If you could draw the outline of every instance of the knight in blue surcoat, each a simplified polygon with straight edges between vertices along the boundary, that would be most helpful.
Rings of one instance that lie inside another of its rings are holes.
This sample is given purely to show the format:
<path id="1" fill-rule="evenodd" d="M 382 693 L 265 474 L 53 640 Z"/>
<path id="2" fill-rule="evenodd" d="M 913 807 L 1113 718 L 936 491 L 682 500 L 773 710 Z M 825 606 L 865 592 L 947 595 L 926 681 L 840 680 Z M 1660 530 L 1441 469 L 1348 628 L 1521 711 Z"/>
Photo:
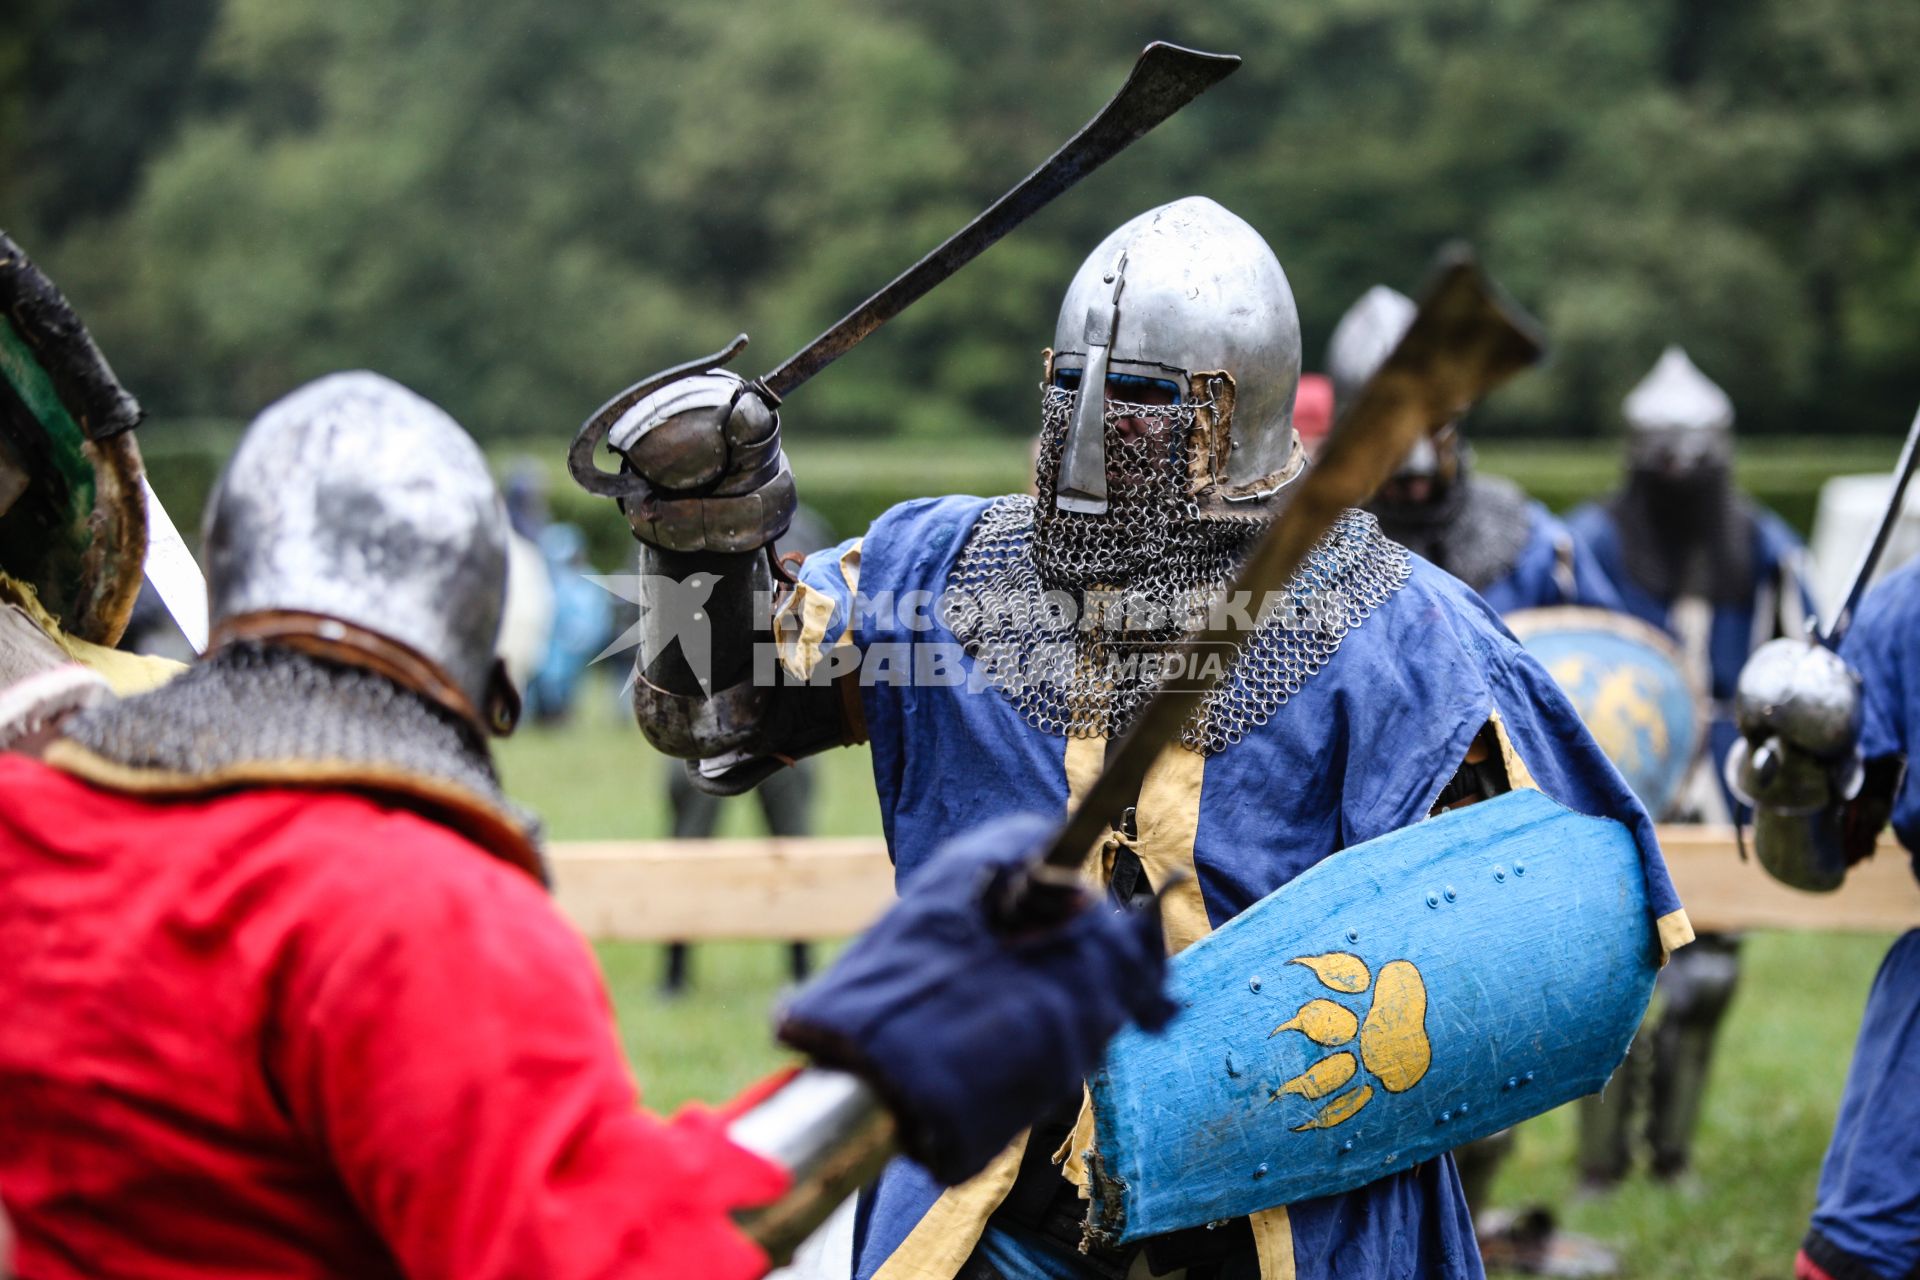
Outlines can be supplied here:
<path id="1" fill-rule="evenodd" d="M 698 680 L 662 632 L 644 638 L 634 699 L 642 728 L 710 790 L 739 789 L 797 756 L 864 737 L 869 741 L 885 834 L 902 886 L 923 873 L 944 838 L 1011 811 L 1063 814 L 1099 772 L 1107 751 L 1159 686 L 1184 674 L 1176 642 L 1217 609 L 1242 628 L 1230 651 L 1199 656 L 1228 674 L 1152 769 L 1087 868 L 1123 899 L 1158 895 L 1170 948 L 1184 948 L 1336 851 L 1513 787 L 1537 787 L 1570 808 L 1627 823 L 1646 863 L 1650 955 L 1683 945 L 1692 933 L 1659 857 L 1651 823 L 1549 677 L 1469 587 L 1385 535 L 1370 513 L 1346 510 L 1275 600 L 1237 601 L 1224 591 L 1254 541 L 1288 502 L 1307 464 L 1290 419 L 1302 349 L 1294 300 L 1278 260 L 1251 226 L 1210 200 L 1188 197 L 1130 219 L 1092 252 L 1069 285 L 1044 368 L 1034 495 L 916 499 L 887 511 L 861 536 L 809 555 L 762 622 L 747 597 L 769 581 L 768 560 L 742 532 L 745 500 L 791 483 L 762 420 L 727 425 L 749 460 L 707 492 L 631 514 L 647 576 L 719 575 L 708 602 L 715 652 Z M 949 1188 L 909 1160 L 895 1160 L 860 1204 L 853 1269 L 859 1279 L 1110 1277 L 1184 1269 L 1189 1278 L 1477 1277 L 1483 1273 L 1454 1161 L 1444 1156 L 1351 1191 L 1114 1249 L 1085 1238 L 1091 1123 L 1074 1096 L 975 1177 Z M 634 459 L 643 430 L 616 428 L 612 442 Z M 739 401 L 716 383 L 714 404 Z"/>
<path id="2" fill-rule="evenodd" d="M 1368 508 L 1387 535 L 1468 584 L 1501 616 L 1525 609 L 1568 605 L 1620 610 L 1619 598 L 1590 551 L 1575 539 L 1564 523 L 1510 480 L 1479 471 L 1458 418 L 1412 449 Z M 1338 411 L 1351 404 L 1409 327 L 1417 311 L 1411 299 L 1386 285 L 1375 285 L 1350 307 L 1336 326 L 1328 345 L 1327 360 Z"/>
<path id="3" fill-rule="evenodd" d="M 1593 555 L 1628 613 L 1664 630 L 1678 642 L 1711 702 L 1711 754 L 1700 773 L 1711 785 L 1695 788 L 1685 811 L 1656 816 L 1672 820 L 1727 821 L 1734 809 L 1714 762 L 1724 759 L 1736 736 L 1731 709 L 1737 678 L 1748 656 L 1772 638 L 1804 638 L 1815 612 L 1807 582 L 1804 543 L 1780 516 L 1739 492 L 1733 480 L 1733 405 L 1725 391 L 1705 376 L 1679 346 L 1670 346 L 1621 405 L 1628 430 L 1627 470 L 1623 486 L 1609 498 L 1577 507 L 1567 518 L 1573 533 Z"/>
<path id="4" fill-rule="evenodd" d="M 1598 561 L 1628 613 L 1666 631 L 1681 648 L 1692 680 L 1711 704 L 1707 748 L 1664 821 L 1730 822 L 1739 808 L 1717 768 L 1737 737 L 1731 708 L 1737 679 L 1747 656 L 1773 638 L 1804 636 L 1815 613 L 1803 572 L 1803 544 L 1782 518 L 1738 492 L 1733 480 L 1733 403 L 1677 346 L 1669 346 L 1621 406 L 1628 428 L 1627 475 L 1617 494 L 1569 513 L 1568 525 Z M 1675 1178 L 1688 1169 L 1715 1042 L 1738 980 L 1740 937 L 1710 933 L 1661 974 L 1660 1015 L 1643 1038 L 1652 1046 L 1605 1094 L 1582 1104 L 1581 1175 L 1588 1186 L 1607 1187 L 1624 1177 L 1632 1161 L 1631 1119 L 1644 1095 L 1650 1168 L 1657 1178 Z"/>

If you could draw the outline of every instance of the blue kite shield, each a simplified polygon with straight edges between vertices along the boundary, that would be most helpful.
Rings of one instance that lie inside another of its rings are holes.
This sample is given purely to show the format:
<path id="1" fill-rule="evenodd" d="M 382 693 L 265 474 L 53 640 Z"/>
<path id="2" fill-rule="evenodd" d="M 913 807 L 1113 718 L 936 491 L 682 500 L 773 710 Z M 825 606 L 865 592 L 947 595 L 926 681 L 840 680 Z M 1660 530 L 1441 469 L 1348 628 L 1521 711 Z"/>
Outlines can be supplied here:
<path id="1" fill-rule="evenodd" d="M 1649 914 L 1640 851 L 1618 822 L 1575 814 L 1536 791 L 1518 791 L 1369 841 L 1327 858 L 1173 959 L 1169 990 L 1184 1008 L 1160 1035 L 1123 1031 L 1091 1085 L 1095 1130 L 1090 1230 L 1123 1243 L 1358 1187 L 1599 1089 L 1622 1059 L 1651 996 L 1660 951 Z"/>
<path id="2" fill-rule="evenodd" d="M 1651 815 L 1668 813 L 1704 743 L 1705 715 L 1702 692 L 1688 677 L 1680 650 L 1665 633 L 1629 615 L 1598 609 L 1559 607 L 1515 612 L 1503 619 L 1519 640 L 1561 686 L 1591 734 Z"/>

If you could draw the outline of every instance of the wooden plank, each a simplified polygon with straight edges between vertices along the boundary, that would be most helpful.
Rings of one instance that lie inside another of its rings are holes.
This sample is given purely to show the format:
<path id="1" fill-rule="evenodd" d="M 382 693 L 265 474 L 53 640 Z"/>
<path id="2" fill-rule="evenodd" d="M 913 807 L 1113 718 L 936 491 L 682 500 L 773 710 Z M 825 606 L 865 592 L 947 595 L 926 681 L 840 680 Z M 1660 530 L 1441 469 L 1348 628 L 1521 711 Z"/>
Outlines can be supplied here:
<path id="1" fill-rule="evenodd" d="M 1750 929 L 1793 929 L 1875 932 L 1900 931 L 1920 926 L 1920 882 L 1913 876 L 1909 855 L 1888 832 L 1883 834 L 1874 856 L 1851 870 L 1840 890 L 1818 895 L 1789 888 L 1770 878 L 1754 860 L 1740 861 L 1730 827 L 1662 826 L 1659 834 L 1672 878 L 1695 929 L 1702 932 Z"/>
<path id="2" fill-rule="evenodd" d="M 893 872 L 882 840 L 876 837 L 560 843 L 550 850 L 555 896 L 563 912 L 590 938 L 646 941 L 730 939 L 834 938 L 860 933 L 893 899 Z"/>
<path id="3" fill-rule="evenodd" d="M 891 865 L 879 837 L 830 838 L 560 843 L 550 851 L 557 901 L 588 937 L 639 941 L 850 937 L 867 926 L 893 898 Z M 1910 872 L 1908 855 L 1886 834 L 1875 857 L 1853 870 L 1843 888 L 1831 894 L 1806 894 L 1775 883 L 1753 862 L 1740 861 L 1728 828 L 1667 826 L 1659 829 L 1670 870 L 1695 927 L 1700 930 L 1793 929 L 1882 932 L 1920 927 L 1920 885 Z"/>

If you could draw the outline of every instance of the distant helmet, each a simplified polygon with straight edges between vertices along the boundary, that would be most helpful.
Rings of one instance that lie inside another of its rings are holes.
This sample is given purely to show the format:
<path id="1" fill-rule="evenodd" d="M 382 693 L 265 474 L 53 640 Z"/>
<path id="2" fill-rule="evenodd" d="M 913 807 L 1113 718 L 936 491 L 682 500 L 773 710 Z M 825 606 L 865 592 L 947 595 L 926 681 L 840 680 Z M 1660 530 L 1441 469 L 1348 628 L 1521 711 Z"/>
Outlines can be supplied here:
<path id="1" fill-rule="evenodd" d="M 501 728 L 503 685 L 496 658 L 507 576 L 507 518 L 483 455 L 472 439 L 444 410 L 388 378 L 367 371 L 321 377 L 269 406 L 249 426 L 210 500 L 203 534 L 214 645 L 241 637 L 311 639 L 366 653 L 369 664 L 482 726 Z"/>
<path id="2" fill-rule="evenodd" d="M 1629 430 L 1629 463 L 1636 468 L 1674 473 L 1731 465 L 1734 406 L 1725 392 L 1694 365 L 1681 346 L 1668 345 L 1651 371 L 1625 397 L 1622 408 Z"/>
<path id="3" fill-rule="evenodd" d="M 1083 262 L 1062 299 L 1050 361 L 1050 381 L 1057 387 L 1107 386 L 1109 377 L 1171 384 L 1171 393 L 1194 410 L 1188 473 L 1202 517 L 1237 513 L 1234 505 L 1269 499 L 1300 472 L 1304 458 L 1291 420 L 1302 351 L 1296 306 L 1285 274 L 1269 246 L 1247 223 L 1208 198 L 1188 197 L 1143 213 L 1110 234 Z M 1052 498 L 1061 510 L 1097 514 L 1107 512 L 1104 399 L 1082 395 L 1075 407 Z"/>
<path id="4" fill-rule="evenodd" d="M 1418 308 L 1409 297 L 1385 285 L 1375 285 L 1348 309 L 1334 329 L 1328 345 L 1327 368 L 1333 382 L 1336 410 L 1345 412 L 1368 381 L 1391 354 L 1414 321 Z"/>
<path id="5" fill-rule="evenodd" d="M 1389 286 L 1374 285 L 1351 306 L 1336 325 L 1328 344 L 1327 365 L 1334 384 L 1336 409 L 1345 412 L 1392 353 L 1413 323 L 1419 309 L 1410 298 Z M 1458 475 L 1462 461 L 1458 427 L 1452 423 L 1415 442 L 1397 467 L 1392 480 L 1426 479 L 1448 484 Z M 1384 497 L 1390 506 L 1393 501 L 1391 482 Z M 1381 503 L 1372 508 L 1381 515 Z"/>

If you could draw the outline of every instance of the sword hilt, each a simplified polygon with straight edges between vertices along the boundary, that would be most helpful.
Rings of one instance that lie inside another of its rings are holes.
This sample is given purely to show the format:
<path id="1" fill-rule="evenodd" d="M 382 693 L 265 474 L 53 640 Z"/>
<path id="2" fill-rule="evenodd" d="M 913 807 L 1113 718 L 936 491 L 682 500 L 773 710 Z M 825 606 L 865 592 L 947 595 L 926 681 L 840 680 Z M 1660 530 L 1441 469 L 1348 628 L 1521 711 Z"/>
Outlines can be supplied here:
<path id="1" fill-rule="evenodd" d="M 569 448 L 567 458 L 568 471 L 577 484 L 587 492 L 643 507 L 654 495 L 654 486 L 633 471 L 607 472 L 599 469 L 594 459 L 616 421 L 642 399 L 680 380 L 712 372 L 731 362 L 750 342 L 743 332 L 717 352 L 655 374 L 632 385 L 608 400 L 583 423 Z M 769 406 L 777 408 L 781 401 L 758 379 L 748 385 L 768 401 Z"/>

